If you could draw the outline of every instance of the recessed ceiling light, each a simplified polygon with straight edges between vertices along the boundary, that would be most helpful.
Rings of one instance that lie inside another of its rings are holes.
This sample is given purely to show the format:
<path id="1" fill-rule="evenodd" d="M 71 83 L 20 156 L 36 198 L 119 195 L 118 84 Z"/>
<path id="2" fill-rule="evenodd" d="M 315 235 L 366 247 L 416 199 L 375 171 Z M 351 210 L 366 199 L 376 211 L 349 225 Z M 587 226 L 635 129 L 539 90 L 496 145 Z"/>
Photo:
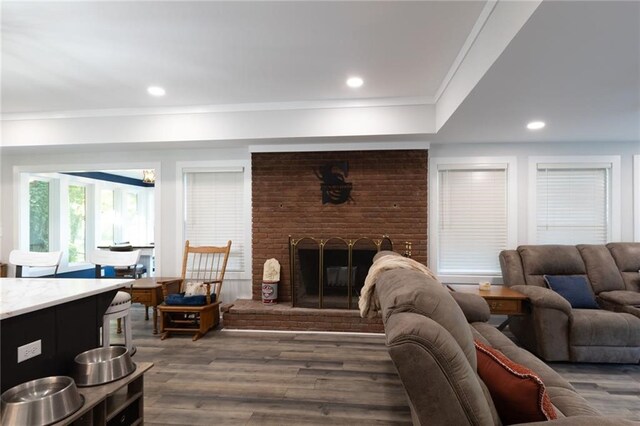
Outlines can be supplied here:
<path id="1" fill-rule="evenodd" d="M 346 83 L 349 87 L 354 88 L 358 88 L 362 86 L 364 82 L 362 78 L 358 77 L 351 77 L 347 79 Z"/>
<path id="2" fill-rule="evenodd" d="M 542 121 L 532 121 L 527 124 L 527 129 L 532 130 L 538 130 L 544 128 L 546 124 Z"/>
<path id="3" fill-rule="evenodd" d="M 151 86 L 147 88 L 147 91 L 150 95 L 158 97 L 164 96 L 166 92 L 164 88 L 157 86 Z"/>

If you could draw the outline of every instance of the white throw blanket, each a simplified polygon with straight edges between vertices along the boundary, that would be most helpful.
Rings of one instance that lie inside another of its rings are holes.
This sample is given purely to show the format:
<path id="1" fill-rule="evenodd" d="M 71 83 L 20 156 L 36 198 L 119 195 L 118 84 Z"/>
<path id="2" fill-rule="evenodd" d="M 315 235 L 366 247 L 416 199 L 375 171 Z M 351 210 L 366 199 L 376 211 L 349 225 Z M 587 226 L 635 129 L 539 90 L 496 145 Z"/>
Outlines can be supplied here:
<path id="1" fill-rule="evenodd" d="M 413 270 L 421 272 L 429 277 L 437 280 L 437 277 L 433 274 L 429 268 L 409 258 L 389 254 L 376 260 L 370 268 L 360 295 L 359 301 L 360 317 L 374 317 L 380 309 L 379 301 L 375 293 L 375 285 L 380 274 L 386 271 L 399 268 Z"/>

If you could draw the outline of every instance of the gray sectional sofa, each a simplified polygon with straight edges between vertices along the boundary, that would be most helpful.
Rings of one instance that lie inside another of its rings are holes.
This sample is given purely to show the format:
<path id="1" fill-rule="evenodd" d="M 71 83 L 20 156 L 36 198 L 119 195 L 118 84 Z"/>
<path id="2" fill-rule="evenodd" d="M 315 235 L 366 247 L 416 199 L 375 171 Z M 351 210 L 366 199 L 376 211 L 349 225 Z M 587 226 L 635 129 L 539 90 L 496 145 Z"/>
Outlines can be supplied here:
<path id="1" fill-rule="evenodd" d="M 527 245 L 501 252 L 500 259 L 504 284 L 526 295 L 530 302 L 528 315 L 510 317 L 510 329 L 524 347 L 547 361 L 596 362 L 613 363 L 638 363 L 640 359 L 640 249 L 640 243 L 613 243 L 605 245 Z M 546 287 L 544 275 L 563 276 L 580 276 L 586 279 L 601 309 L 573 309 L 570 303 L 557 293 Z"/>
<path id="2" fill-rule="evenodd" d="M 474 339 L 499 350 L 512 360 L 532 370 L 543 380 L 558 417 L 552 424 L 565 425 L 614 425 L 637 424 L 623 419 L 604 417 L 579 395 L 571 385 L 543 362 L 514 343 L 497 329 L 486 322 L 490 315 L 487 303 L 476 295 L 451 293 L 437 281 L 417 272 L 404 269 L 394 269 L 380 274 L 376 284 L 376 295 L 380 302 L 389 353 L 398 372 L 408 397 L 414 425 L 498 425 L 502 424 L 489 391 L 477 373 L 477 360 Z"/>

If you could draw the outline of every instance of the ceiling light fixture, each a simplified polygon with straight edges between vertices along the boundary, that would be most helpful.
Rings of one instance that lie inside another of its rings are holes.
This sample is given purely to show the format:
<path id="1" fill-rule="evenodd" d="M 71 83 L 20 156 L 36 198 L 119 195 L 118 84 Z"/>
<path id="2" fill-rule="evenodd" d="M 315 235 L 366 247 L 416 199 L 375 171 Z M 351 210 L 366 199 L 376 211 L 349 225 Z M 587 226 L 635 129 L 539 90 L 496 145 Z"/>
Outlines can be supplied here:
<path id="1" fill-rule="evenodd" d="M 147 88 L 147 91 L 150 95 L 158 97 L 164 96 L 166 92 L 164 88 L 157 86 L 151 86 Z"/>
<path id="2" fill-rule="evenodd" d="M 358 88 L 362 86 L 364 82 L 362 78 L 358 77 L 351 77 L 347 79 L 346 83 L 349 87 L 354 88 Z"/>
<path id="3" fill-rule="evenodd" d="M 530 130 L 538 130 L 544 128 L 546 124 L 542 121 L 531 121 L 533 122 L 529 122 L 526 127 Z"/>

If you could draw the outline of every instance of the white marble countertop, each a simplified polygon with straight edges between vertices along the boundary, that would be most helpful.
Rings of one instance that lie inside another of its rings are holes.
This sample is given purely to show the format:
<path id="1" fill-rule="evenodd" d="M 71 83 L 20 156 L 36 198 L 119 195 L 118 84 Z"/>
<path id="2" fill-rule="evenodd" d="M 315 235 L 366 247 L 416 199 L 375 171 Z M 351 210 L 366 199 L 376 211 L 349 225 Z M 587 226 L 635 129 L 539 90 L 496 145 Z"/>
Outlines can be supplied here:
<path id="1" fill-rule="evenodd" d="M 13 317 L 97 294 L 125 287 L 133 283 L 132 279 L 89 279 L 23 278 L 0 278 L 0 320 Z"/>

